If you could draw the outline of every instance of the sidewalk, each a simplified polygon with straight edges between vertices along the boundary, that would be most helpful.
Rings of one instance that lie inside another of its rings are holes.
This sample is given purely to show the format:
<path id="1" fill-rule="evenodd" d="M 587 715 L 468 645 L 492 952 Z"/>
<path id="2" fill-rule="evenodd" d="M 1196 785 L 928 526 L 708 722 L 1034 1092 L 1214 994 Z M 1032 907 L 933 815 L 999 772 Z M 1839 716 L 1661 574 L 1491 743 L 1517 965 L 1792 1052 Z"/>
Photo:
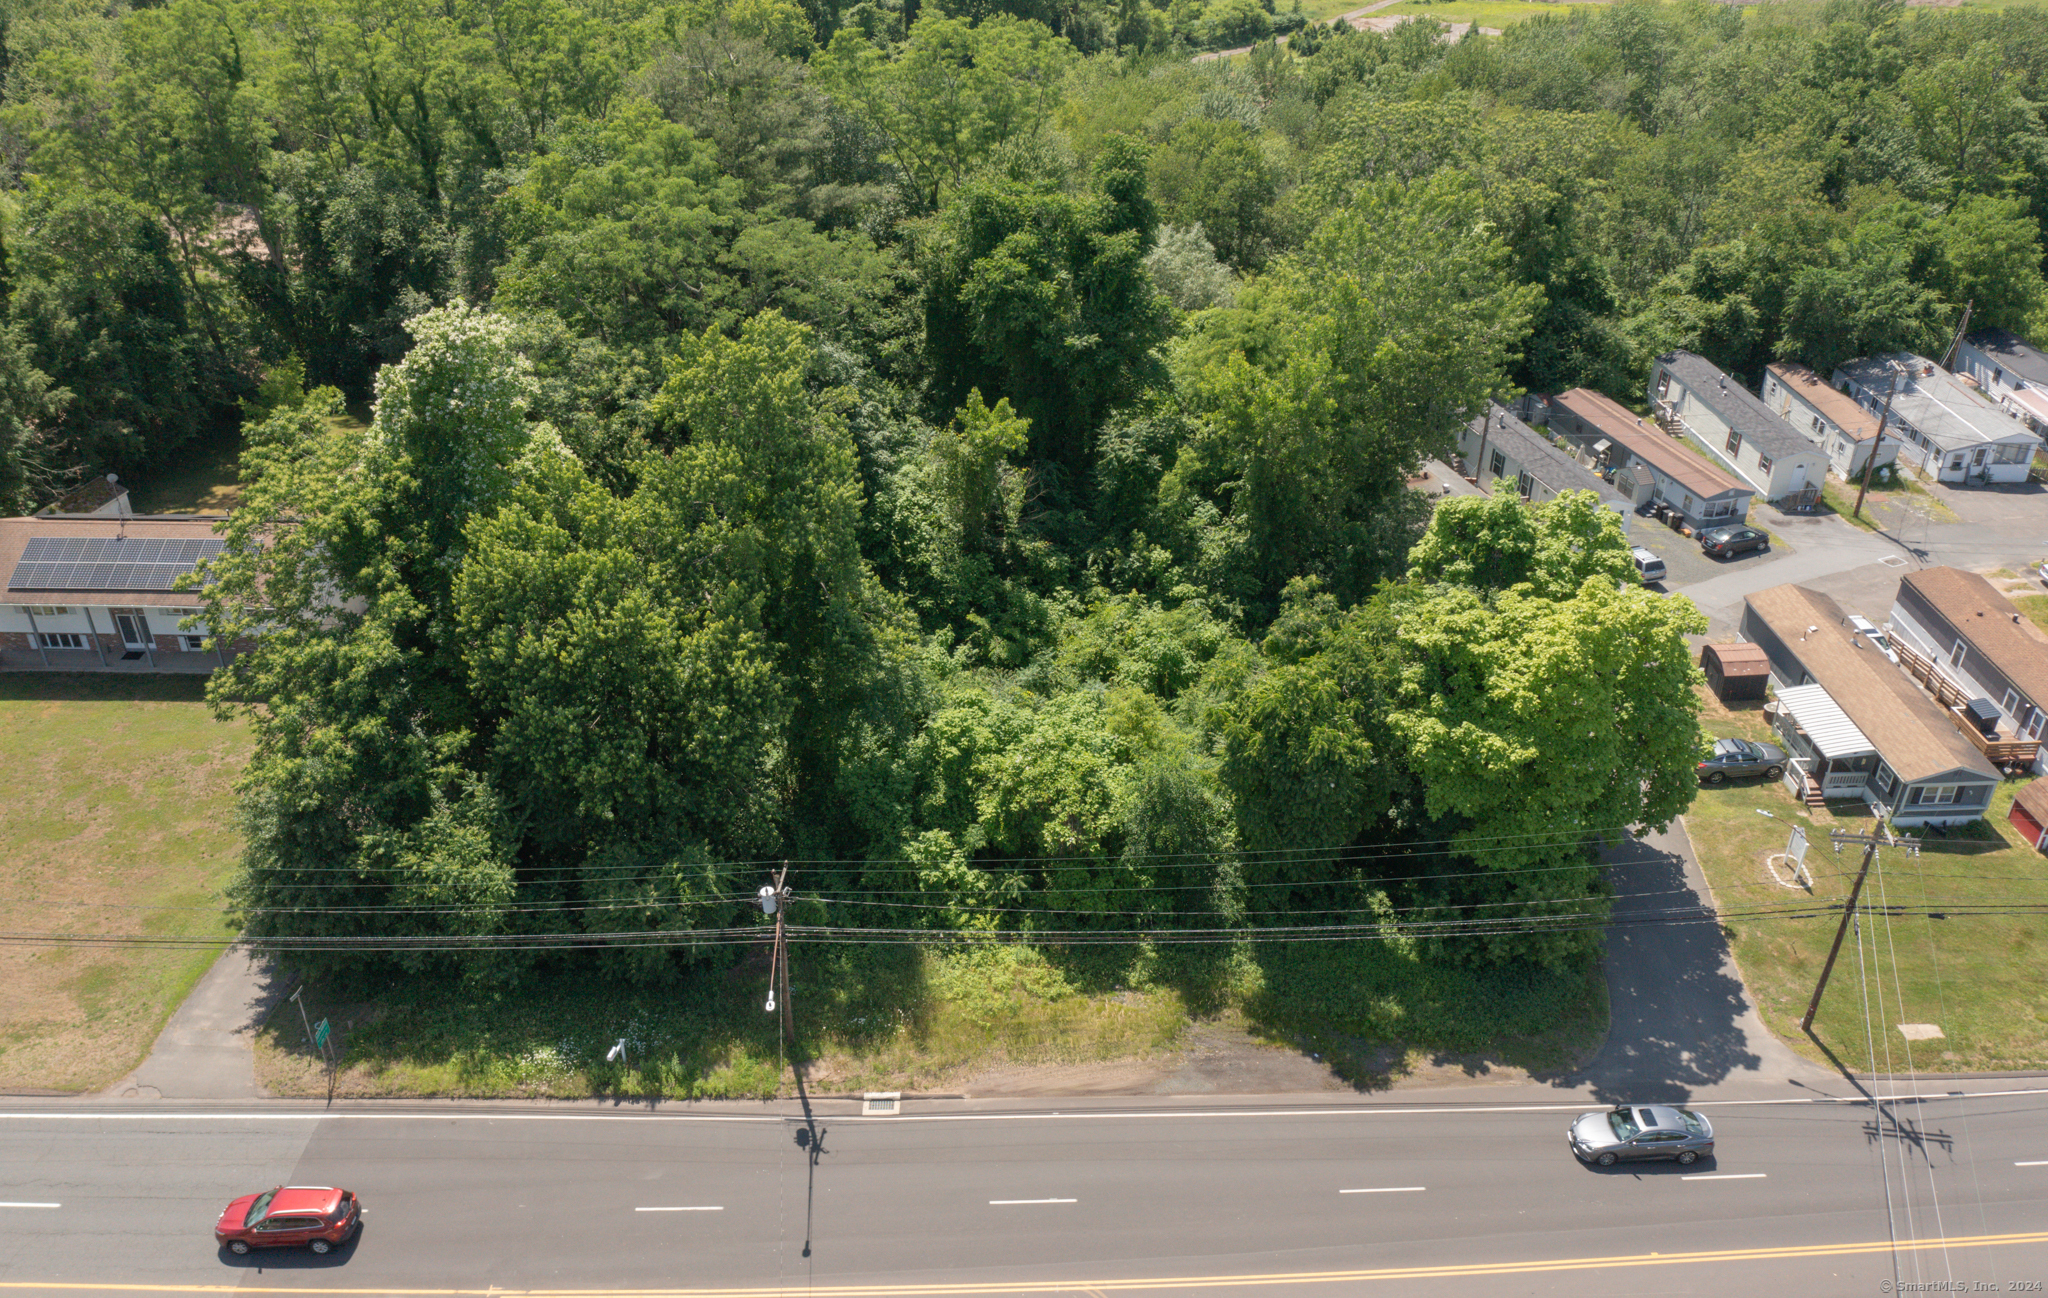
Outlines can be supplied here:
<path id="1" fill-rule="evenodd" d="M 255 1032 L 288 990 L 267 958 L 251 957 L 238 948 L 229 948 L 200 981 L 166 1025 L 147 1057 L 134 1073 L 101 1093 L 105 1098 L 199 1100 L 255 1098 L 263 1094 L 255 1078 L 253 1040 Z"/>

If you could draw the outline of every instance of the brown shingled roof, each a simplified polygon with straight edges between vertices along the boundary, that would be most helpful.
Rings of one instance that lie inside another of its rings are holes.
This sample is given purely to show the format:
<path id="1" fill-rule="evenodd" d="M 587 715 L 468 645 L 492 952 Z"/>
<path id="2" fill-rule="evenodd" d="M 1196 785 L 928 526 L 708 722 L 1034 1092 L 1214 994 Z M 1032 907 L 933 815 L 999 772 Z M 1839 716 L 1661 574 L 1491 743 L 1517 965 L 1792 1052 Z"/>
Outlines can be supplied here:
<path id="1" fill-rule="evenodd" d="M 1858 442 L 1870 440 L 1877 435 L 1878 419 L 1853 398 L 1831 387 L 1812 370 L 1802 364 L 1781 362 L 1767 365 L 1767 371 L 1846 434 Z"/>
<path id="2" fill-rule="evenodd" d="M 1598 430 L 1602 435 L 1632 453 L 1707 500 L 1731 491 L 1750 492 L 1754 489 L 1719 470 L 1660 431 L 1653 430 L 1616 401 L 1590 389 L 1577 388 L 1548 399 Z"/>
<path id="3" fill-rule="evenodd" d="M 41 536 L 203 539 L 215 536 L 213 529 L 222 515 L 180 515 L 172 516 L 47 516 L 0 518 L 0 581 L 10 582 L 30 538 Z M 201 602 L 198 591 L 124 590 L 30 590 L 10 587 L 0 589 L 0 602 L 38 605 L 191 607 Z"/>
<path id="4" fill-rule="evenodd" d="M 1976 749 L 1967 742 L 1939 707 L 1875 647 L 1854 642 L 1841 607 L 1830 597 L 1789 583 L 1750 595 L 1746 602 L 1774 629 L 1790 651 L 1866 737 L 1901 779 L 1910 783 L 1960 769 L 1989 781 L 2000 777 Z"/>
<path id="5" fill-rule="evenodd" d="M 77 485 L 59 497 L 50 507 L 58 513 L 69 514 L 89 514 L 128 493 L 130 489 L 107 476 L 95 476 Z"/>
<path id="6" fill-rule="evenodd" d="M 2015 797 L 2015 804 L 2041 824 L 2048 825 L 2048 778 L 2037 778 L 2024 785 Z"/>
<path id="7" fill-rule="evenodd" d="M 1982 576 L 1951 567 L 1937 567 L 1907 574 L 1901 582 L 1914 588 L 1971 646 L 2035 702 L 2048 707 L 2048 637 Z"/>

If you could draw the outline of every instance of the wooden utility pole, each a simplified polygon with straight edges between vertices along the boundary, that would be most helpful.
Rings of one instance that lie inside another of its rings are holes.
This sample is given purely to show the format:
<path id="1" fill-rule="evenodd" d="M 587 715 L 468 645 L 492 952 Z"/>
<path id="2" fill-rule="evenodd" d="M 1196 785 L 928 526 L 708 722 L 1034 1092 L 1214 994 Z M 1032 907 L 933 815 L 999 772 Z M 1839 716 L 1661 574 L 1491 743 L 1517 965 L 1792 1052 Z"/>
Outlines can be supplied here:
<path id="1" fill-rule="evenodd" d="M 1877 847 L 1887 841 L 1874 836 L 1858 835 L 1844 835 L 1837 833 L 1832 836 L 1837 853 L 1843 844 L 1860 842 L 1866 845 L 1862 863 L 1844 908 L 1842 918 L 1814 993 L 1800 1025 L 1803 1032 L 1809 1032 L 1840 950 L 1855 913 L 1855 908 L 1874 861 Z"/>
<path id="2" fill-rule="evenodd" d="M 1891 362 L 1894 368 L 1880 420 L 1866 463 L 1859 490 L 1852 512 L 1853 517 L 1860 519 L 1860 511 L 1872 477 L 1900 377 L 1896 371 L 1896 362 Z"/>
<path id="3" fill-rule="evenodd" d="M 1974 308 L 1973 299 L 1966 307 L 1955 335 L 1941 362 L 1943 368 L 1953 371 L 1951 363 L 1967 331 L 1968 324 Z"/>

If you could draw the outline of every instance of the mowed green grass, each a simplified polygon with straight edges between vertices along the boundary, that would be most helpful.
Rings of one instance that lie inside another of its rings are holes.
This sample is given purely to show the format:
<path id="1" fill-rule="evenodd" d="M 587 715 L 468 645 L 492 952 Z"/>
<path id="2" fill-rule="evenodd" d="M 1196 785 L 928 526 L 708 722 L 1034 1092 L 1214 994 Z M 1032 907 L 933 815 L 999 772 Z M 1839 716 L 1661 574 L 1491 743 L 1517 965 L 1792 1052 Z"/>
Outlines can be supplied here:
<path id="1" fill-rule="evenodd" d="M 1478 1074 L 1500 1065 L 1538 1072 L 1572 1066 L 1604 1037 L 1608 1010 L 1597 960 L 1563 970 L 1489 969 L 1422 959 L 1392 942 L 1243 943 L 1227 946 L 1029 948 L 1025 947 L 794 946 L 791 1000 L 813 1093 L 956 1090 L 989 1073 L 1101 1064 L 1154 1064 L 1179 1049 L 1199 1023 L 1246 1034 L 1248 1051 L 1276 1048 L 1318 1053 L 1341 1079 L 1366 1089 L 1387 1085 L 1411 1069 L 1451 1062 Z M 337 1094 L 357 1096 L 579 1097 L 606 1093 L 712 1099 L 792 1095 L 791 1048 L 763 1007 L 768 975 L 765 941 L 728 966 L 687 971 L 666 987 L 630 986 L 562 967 L 514 984 L 410 977 L 317 983 L 307 991 L 312 1016 L 329 1018 L 340 1032 Z M 277 1095 L 325 1095 L 327 1081 L 297 1016 L 275 1015 L 258 1039 L 258 1079 Z M 621 1064 L 604 1057 L 621 1037 L 629 1048 Z"/>
<path id="2" fill-rule="evenodd" d="M 201 700 L 201 677 L 16 673 L 0 676 L 0 752 L 7 753 L 7 788 L 0 800 L 0 933 L 188 935 L 224 942 L 231 932 L 221 919 L 218 893 L 239 853 L 230 790 L 251 748 L 246 726 L 216 722 Z M 0 945 L 0 1090 L 82 1091 L 104 1087 L 123 1076 L 143 1058 L 165 1020 L 221 950 L 176 951 Z"/>
<path id="3" fill-rule="evenodd" d="M 1483 28 L 1502 30 L 1518 22 L 1541 16 L 1564 16 L 1575 9 L 1598 6 L 1584 4 L 1548 3 L 1537 0 L 1404 0 L 1399 4 L 1377 11 L 1373 16 L 1410 16 L 1430 19 L 1442 23 L 1474 23 Z"/>
<path id="4" fill-rule="evenodd" d="M 2021 844 L 2004 818 L 2022 781 L 2008 781 L 1998 790 L 1989 821 L 1963 833 L 1990 841 L 1970 844 L 1926 836 L 1917 857 L 1905 849 L 1881 848 L 1858 909 L 1865 915 L 1843 947 L 1809 1038 L 1798 1029 L 1838 926 L 1839 912 L 1800 919 L 1735 917 L 1726 921 L 1736 962 L 1767 1024 L 1792 1047 L 1812 1059 L 1864 1072 L 1967 1072 L 2048 1068 L 2048 1004 L 2040 992 L 2048 975 L 2048 914 L 1956 915 L 1947 919 L 1887 913 L 1887 907 L 1942 912 L 1969 906 L 2007 907 L 2048 902 L 2048 858 Z M 1869 834 L 1876 826 L 1860 806 L 1841 803 L 1811 814 L 1778 783 L 1753 782 L 1702 790 L 1684 822 L 1721 912 L 1808 901 L 1809 894 L 1775 879 L 1767 858 L 1783 851 L 1793 824 L 1807 830 L 1813 902 L 1837 906 L 1847 897 L 1861 858 L 1861 847 L 1831 850 L 1828 830 Z M 1760 709 L 1731 712 L 1714 706 L 1705 719 L 1712 734 L 1768 739 Z M 1900 1023 L 1936 1025 L 1943 1038 L 1908 1043 Z"/>

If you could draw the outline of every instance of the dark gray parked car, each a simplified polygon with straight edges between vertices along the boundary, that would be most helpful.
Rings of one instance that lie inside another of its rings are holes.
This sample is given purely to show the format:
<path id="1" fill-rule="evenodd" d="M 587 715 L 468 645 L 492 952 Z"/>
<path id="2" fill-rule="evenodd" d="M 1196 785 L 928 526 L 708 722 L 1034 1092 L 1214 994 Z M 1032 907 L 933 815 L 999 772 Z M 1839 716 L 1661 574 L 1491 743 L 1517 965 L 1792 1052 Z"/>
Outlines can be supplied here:
<path id="1" fill-rule="evenodd" d="M 1611 1110 L 1582 1114 L 1568 1129 L 1568 1142 L 1575 1155 L 1583 1161 L 1609 1167 L 1619 1161 L 1669 1158 L 1688 1165 L 1714 1150 L 1714 1135 L 1708 1119 L 1695 1112 L 1662 1105 L 1623 1106 Z"/>
<path id="2" fill-rule="evenodd" d="M 1753 551 L 1761 551 L 1769 548 L 1769 535 L 1757 529 L 1740 525 L 1725 525 L 1700 531 L 1696 538 L 1704 553 L 1714 558 L 1726 558 Z"/>
<path id="3" fill-rule="evenodd" d="M 1719 786 L 1732 776 L 1760 775 L 1767 779 L 1776 779 L 1782 775 L 1787 758 L 1785 751 L 1773 745 L 1757 743 L 1737 738 L 1724 738 L 1716 741 L 1711 755 L 1697 764 L 1697 774 L 1704 783 Z"/>

